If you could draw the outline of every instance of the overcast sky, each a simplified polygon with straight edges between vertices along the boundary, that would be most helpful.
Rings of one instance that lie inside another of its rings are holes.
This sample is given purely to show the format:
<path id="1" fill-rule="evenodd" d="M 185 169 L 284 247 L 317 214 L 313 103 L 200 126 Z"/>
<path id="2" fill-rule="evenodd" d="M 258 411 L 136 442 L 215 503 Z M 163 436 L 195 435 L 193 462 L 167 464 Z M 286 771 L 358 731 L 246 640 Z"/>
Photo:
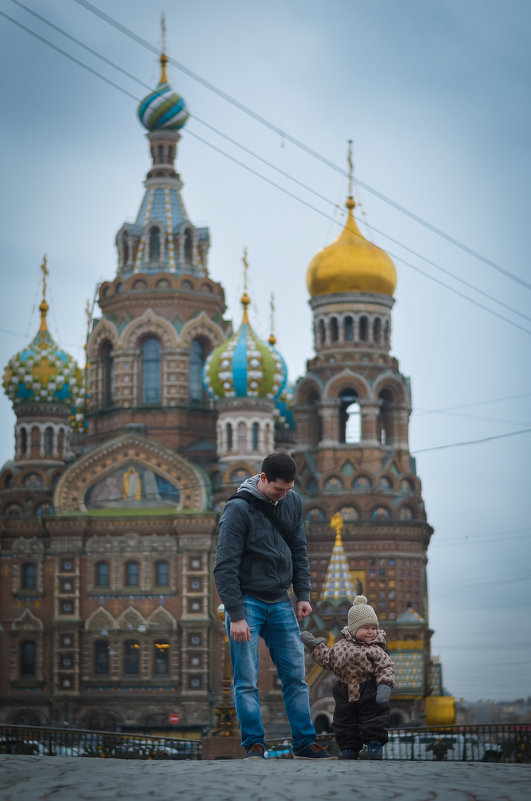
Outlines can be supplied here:
<path id="1" fill-rule="evenodd" d="M 94 0 L 95 6 L 159 49 L 161 11 L 166 13 L 168 55 L 188 69 L 169 68 L 170 83 L 187 101 L 192 117 L 182 134 L 177 162 L 189 219 L 211 231 L 210 275 L 225 285 L 229 316 L 237 327 L 241 319 L 242 250 L 248 248 L 251 323 L 261 337 L 270 334 L 269 296 L 275 292 L 275 332 L 292 381 L 302 374 L 312 353 L 311 318 L 304 275 L 312 256 L 339 234 L 349 184 L 345 176 L 347 140 L 353 140 L 358 220 L 364 235 L 388 251 L 399 271 L 393 319 L 392 351 L 412 383 L 411 451 L 416 455 L 429 522 L 434 528 L 428 567 L 433 654 L 441 656 L 445 687 L 458 698 L 504 700 L 531 695 L 529 465 L 531 419 L 529 258 L 531 103 L 531 6 L 527 0 L 349 0 L 202 0 L 158 6 L 150 0 Z M 42 255 L 48 254 L 50 329 L 58 344 L 81 360 L 86 306 L 100 280 L 113 278 L 116 268 L 115 236 L 122 223 L 135 220 L 150 159 L 134 99 L 43 42 L 43 38 L 140 100 L 148 90 L 28 13 L 18 2 L 4 0 L 0 11 L 38 34 L 40 40 L 0 15 L 0 73 L 2 77 L 0 251 L 2 290 L 0 298 L 1 367 L 32 338 L 38 327 Z M 159 82 L 158 56 L 74 0 L 23 0 L 25 5 L 150 87 Z M 1 397 L 0 462 L 13 456 L 14 416 L 7 398 Z M 300 182 L 295 183 L 204 126 L 205 122 Z M 190 71 L 253 112 L 253 117 L 193 78 Z M 321 161 L 296 145 L 293 139 L 324 157 Z"/>

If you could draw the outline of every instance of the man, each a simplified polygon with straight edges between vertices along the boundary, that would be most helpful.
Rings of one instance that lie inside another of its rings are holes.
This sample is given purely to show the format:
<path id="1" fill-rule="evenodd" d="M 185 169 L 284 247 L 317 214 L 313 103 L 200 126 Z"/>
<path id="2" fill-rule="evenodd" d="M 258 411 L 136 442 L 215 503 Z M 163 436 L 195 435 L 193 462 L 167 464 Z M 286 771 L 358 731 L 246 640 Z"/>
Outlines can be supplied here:
<path id="1" fill-rule="evenodd" d="M 284 703 L 292 732 L 293 757 L 302 759 L 331 758 L 315 741 L 316 733 L 310 717 L 308 687 L 305 680 L 304 656 L 298 621 L 311 613 L 310 596 L 310 575 L 300 497 L 292 490 L 296 473 L 296 464 L 288 453 L 276 452 L 265 457 L 260 474 L 244 481 L 236 494 L 227 503 L 220 519 L 219 536 L 214 574 L 218 591 L 225 608 L 234 678 L 234 701 L 247 758 L 264 758 L 265 738 L 260 712 L 258 688 L 258 637 L 264 639 L 281 681 Z M 290 584 L 296 596 L 296 614 L 288 595 Z"/>

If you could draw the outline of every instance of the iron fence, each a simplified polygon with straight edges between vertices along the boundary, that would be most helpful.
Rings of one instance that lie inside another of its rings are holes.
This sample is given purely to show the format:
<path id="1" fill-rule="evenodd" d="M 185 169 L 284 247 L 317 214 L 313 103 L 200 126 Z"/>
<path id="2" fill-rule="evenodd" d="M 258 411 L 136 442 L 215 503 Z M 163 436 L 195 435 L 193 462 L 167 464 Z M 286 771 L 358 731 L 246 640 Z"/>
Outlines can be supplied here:
<path id="1" fill-rule="evenodd" d="M 199 740 L 189 740 L 155 736 L 123 734 L 99 731 L 91 731 L 61 728 L 31 727 L 16 725 L 0 725 L 0 753 L 37 754 L 52 756 L 77 756 L 101 758 L 140 759 L 160 760 L 177 759 L 201 759 L 201 744 Z"/>
<path id="2" fill-rule="evenodd" d="M 0 753 L 25 754 L 38 754 L 50 756 L 76 756 L 104 758 L 166 760 L 201 759 L 201 741 L 157 736 L 71 729 L 0 724 Z M 497 725 L 454 726 L 393 729 L 389 731 L 389 742 L 383 747 L 383 760 L 433 760 L 518 763 L 531 763 L 531 724 L 501 724 Z M 281 759 L 292 759 L 289 739 L 272 739 L 267 741 L 266 758 Z M 317 737 L 318 742 L 332 754 L 340 755 L 333 734 L 322 734 Z M 363 749 L 358 758 L 368 758 Z"/>
<path id="3" fill-rule="evenodd" d="M 531 724 L 490 724 L 486 725 L 433 727 L 394 729 L 389 731 L 389 742 L 383 747 L 383 760 L 435 760 L 527 763 L 531 762 Z M 268 740 L 267 747 L 267 758 L 292 758 L 289 740 Z M 339 749 L 332 734 L 322 734 L 317 737 L 317 741 L 331 754 L 339 755 Z M 359 754 L 359 759 L 368 759 L 365 747 Z"/>

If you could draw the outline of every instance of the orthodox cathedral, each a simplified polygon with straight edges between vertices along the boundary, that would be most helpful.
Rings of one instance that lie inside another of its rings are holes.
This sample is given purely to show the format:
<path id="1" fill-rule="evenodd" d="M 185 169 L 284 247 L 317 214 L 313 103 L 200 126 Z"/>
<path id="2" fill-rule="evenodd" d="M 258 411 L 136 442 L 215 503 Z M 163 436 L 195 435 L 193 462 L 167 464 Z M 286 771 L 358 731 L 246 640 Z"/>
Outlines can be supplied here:
<path id="1" fill-rule="evenodd" d="M 117 273 L 99 287 L 99 312 L 91 319 L 82 368 L 54 342 L 47 327 L 46 263 L 44 259 L 40 326 L 33 340 L 6 365 L 3 385 L 16 415 L 14 455 L 0 471 L 0 718 L 2 722 L 112 730 L 162 731 L 170 724 L 181 737 L 196 736 L 212 727 L 222 687 L 224 631 L 216 611 L 219 603 L 212 576 L 219 512 L 243 479 L 258 472 L 264 455 L 275 449 L 288 449 L 298 464 L 297 490 L 303 502 L 312 575 L 314 613 L 303 625 L 332 642 L 342 628 L 354 594 L 364 593 L 377 611 L 399 679 L 391 697 L 392 724 L 424 723 L 443 700 L 440 665 L 431 659 L 426 576 L 427 551 L 432 531 L 426 519 L 420 483 L 408 446 L 411 387 L 390 350 L 396 270 L 388 255 L 362 236 L 354 219 L 355 201 L 349 195 L 345 227 L 334 242 L 315 255 L 306 272 L 313 319 L 314 352 L 302 377 L 291 383 L 274 335 L 262 342 L 251 326 L 246 281 L 238 330 L 227 320 L 224 288 L 209 275 L 209 229 L 196 227 L 188 217 L 181 193 L 183 184 L 175 166 L 178 145 L 188 114 L 185 103 L 167 83 L 166 55 L 162 52 L 160 83 L 140 104 L 137 115 L 147 132 L 151 161 L 136 221 L 124 223 L 116 235 Z M 333 676 L 307 663 L 313 718 L 319 731 L 330 730 Z M 263 659 L 260 683 L 265 722 L 272 728 L 285 722 L 279 682 L 273 664 Z"/>

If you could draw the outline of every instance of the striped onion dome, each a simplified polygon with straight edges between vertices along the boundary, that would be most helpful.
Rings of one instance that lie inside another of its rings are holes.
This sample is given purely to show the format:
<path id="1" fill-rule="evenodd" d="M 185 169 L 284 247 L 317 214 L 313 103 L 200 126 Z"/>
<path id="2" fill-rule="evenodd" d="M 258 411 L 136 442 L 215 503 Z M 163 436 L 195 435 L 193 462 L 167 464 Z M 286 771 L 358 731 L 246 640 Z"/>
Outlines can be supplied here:
<path id="1" fill-rule="evenodd" d="M 255 397 L 279 400 L 287 382 L 287 368 L 283 358 L 271 342 L 265 343 L 256 335 L 248 320 L 247 307 L 251 301 L 246 292 L 240 299 L 244 309 L 242 322 L 237 332 L 210 354 L 204 367 L 203 378 L 207 390 L 213 398 Z"/>
<path id="2" fill-rule="evenodd" d="M 331 520 L 331 525 L 336 531 L 336 538 L 328 567 L 326 573 L 320 598 L 321 601 L 331 601 L 350 600 L 356 595 L 343 545 L 341 532 L 343 523 L 340 513 L 336 513 Z"/>
<path id="3" fill-rule="evenodd" d="M 4 390 L 14 405 L 28 403 L 57 403 L 72 406 L 76 401 L 82 390 L 82 373 L 73 357 L 61 350 L 52 338 L 47 328 L 46 317 L 49 307 L 44 298 L 39 307 L 41 314 L 40 328 L 32 342 L 23 350 L 11 358 L 4 371 L 3 384 Z"/>
<path id="4" fill-rule="evenodd" d="M 172 89 L 167 80 L 166 71 L 167 56 L 163 52 L 160 58 L 161 68 L 161 74 L 159 83 L 156 89 L 150 93 L 140 102 L 137 112 L 142 125 L 149 131 L 160 130 L 178 130 L 184 126 L 188 119 L 189 113 L 184 100 Z"/>

